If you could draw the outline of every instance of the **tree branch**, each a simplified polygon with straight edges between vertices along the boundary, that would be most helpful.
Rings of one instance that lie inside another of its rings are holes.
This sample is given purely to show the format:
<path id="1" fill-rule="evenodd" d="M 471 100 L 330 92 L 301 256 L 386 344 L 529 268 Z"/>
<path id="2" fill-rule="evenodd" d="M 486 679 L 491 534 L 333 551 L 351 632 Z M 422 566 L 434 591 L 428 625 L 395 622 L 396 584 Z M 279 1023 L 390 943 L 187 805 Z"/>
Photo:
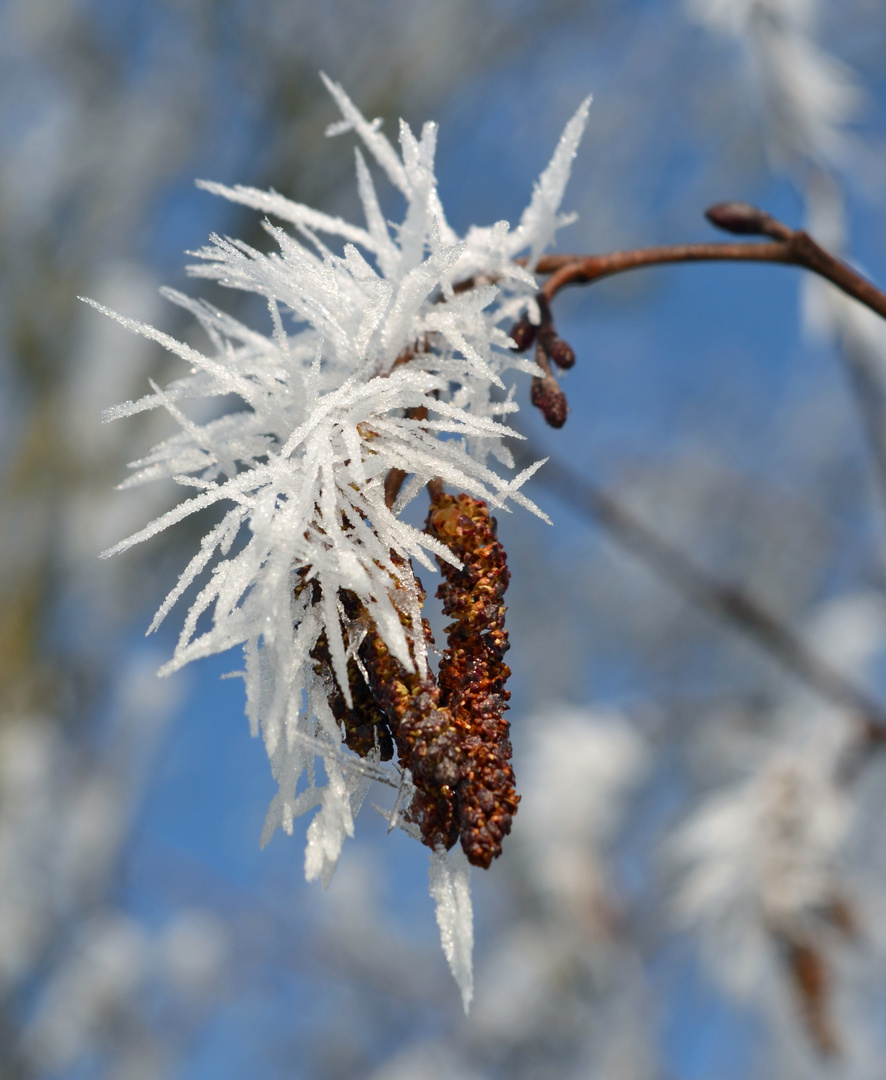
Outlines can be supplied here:
<path id="1" fill-rule="evenodd" d="M 646 248 L 588 256 L 565 254 L 542 256 L 536 267 L 536 273 L 550 275 L 540 291 L 549 302 L 566 285 L 586 284 L 627 271 L 661 264 L 706 261 L 749 261 L 775 263 L 802 267 L 821 276 L 886 319 L 886 294 L 861 275 L 823 249 L 804 230 L 793 230 L 764 212 L 743 203 L 724 203 L 710 208 L 706 214 L 713 224 L 728 231 L 766 236 L 770 242 L 699 243 Z"/>
<path id="2" fill-rule="evenodd" d="M 787 670 L 828 701 L 857 715 L 861 724 L 860 734 L 865 741 L 878 745 L 886 745 L 886 707 L 811 650 L 798 634 L 737 587 L 721 580 L 695 563 L 683 552 L 641 521 L 617 499 L 579 476 L 554 459 L 548 459 L 539 480 L 559 496 L 588 515 L 621 546 L 643 562 L 659 577 L 695 604 L 739 630 Z M 520 467 L 539 456 L 523 445 L 518 454 Z"/>

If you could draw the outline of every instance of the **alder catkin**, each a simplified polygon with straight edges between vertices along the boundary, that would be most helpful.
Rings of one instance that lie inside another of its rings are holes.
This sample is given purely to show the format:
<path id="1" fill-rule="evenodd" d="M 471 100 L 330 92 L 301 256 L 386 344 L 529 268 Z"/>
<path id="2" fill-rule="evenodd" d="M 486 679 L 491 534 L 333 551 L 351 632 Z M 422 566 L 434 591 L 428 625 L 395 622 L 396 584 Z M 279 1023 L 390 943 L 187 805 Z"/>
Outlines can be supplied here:
<path id="1" fill-rule="evenodd" d="M 349 708 L 342 692 L 336 684 L 329 695 L 329 703 L 335 719 L 343 726 L 345 745 L 365 759 L 377 747 L 382 762 L 393 758 L 394 746 L 387 718 L 378 707 L 371 692 L 356 662 L 352 659 L 348 663 L 348 675 L 353 707 Z"/>
<path id="2" fill-rule="evenodd" d="M 359 652 L 367 670 L 372 695 L 388 721 L 398 752 L 400 767 L 410 769 L 416 792 L 405 817 L 419 826 L 424 843 L 433 849 L 440 847 L 451 848 L 458 838 L 455 792 L 461 776 L 462 741 L 450 711 L 441 704 L 441 692 L 431 673 L 408 672 L 392 654 L 377 633 L 371 633 L 364 642 Z M 433 641 L 426 620 L 422 620 L 426 639 Z"/>
<path id="3" fill-rule="evenodd" d="M 353 657 L 347 667 L 352 706 L 348 706 L 334 673 L 326 636 L 322 633 L 311 652 L 315 670 L 327 683 L 329 704 L 334 716 L 344 729 L 344 744 L 364 758 L 377 747 L 382 761 L 391 760 L 396 745 L 400 767 L 410 770 L 416 793 L 404 817 L 419 826 L 424 843 L 433 849 L 453 846 L 459 836 L 454 792 L 460 778 L 461 739 L 448 709 L 440 706 L 440 691 L 432 673 L 408 672 L 390 652 L 376 629 L 371 629 L 360 646 L 359 655 L 364 671 Z M 354 594 L 342 590 L 338 596 L 348 617 L 355 622 L 369 622 L 365 608 Z M 320 586 L 314 579 L 306 583 L 304 570 L 295 592 L 310 586 L 314 604 L 320 600 Z M 434 644 L 428 622 L 421 620 L 426 643 Z"/>
<path id="4" fill-rule="evenodd" d="M 781 939 L 787 970 L 802 1021 L 811 1040 L 818 1052 L 826 1058 L 839 1052 L 840 1042 L 832 1017 L 833 976 L 822 951 L 811 942 L 796 936 L 787 935 Z"/>
<path id="5" fill-rule="evenodd" d="M 509 832 L 519 799 L 515 790 L 508 722 L 503 718 L 509 696 L 504 684 L 511 672 L 503 660 L 508 647 L 503 598 L 510 578 L 505 555 L 484 502 L 464 495 L 453 496 L 438 492 L 432 500 L 426 530 L 442 542 L 464 563 L 461 571 L 440 560 L 444 581 L 437 591 L 445 613 L 455 619 L 447 628 L 447 646 L 440 663 L 438 680 L 443 702 L 451 713 L 462 738 L 461 774 L 456 796 L 458 825 L 462 844 L 470 863 L 486 868 L 501 852 L 501 839 Z"/>
<path id="6" fill-rule="evenodd" d="M 393 744 L 390 730 L 385 716 L 378 707 L 358 665 L 352 657 L 348 662 L 347 670 L 352 706 L 348 706 L 345 696 L 335 677 L 326 634 L 322 632 L 310 653 L 316 674 L 323 678 L 328 688 L 327 699 L 334 717 L 343 728 L 345 745 L 362 757 L 367 757 L 374 749 L 378 749 L 381 761 L 389 761 L 393 756 Z M 295 588 L 296 596 L 306 587 L 312 590 L 312 603 L 317 603 L 321 595 L 320 585 L 316 580 L 306 581 L 304 569 L 298 572 L 300 580 Z M 354 607 L 355 600 L 342 594 L 344 601 Z"/>

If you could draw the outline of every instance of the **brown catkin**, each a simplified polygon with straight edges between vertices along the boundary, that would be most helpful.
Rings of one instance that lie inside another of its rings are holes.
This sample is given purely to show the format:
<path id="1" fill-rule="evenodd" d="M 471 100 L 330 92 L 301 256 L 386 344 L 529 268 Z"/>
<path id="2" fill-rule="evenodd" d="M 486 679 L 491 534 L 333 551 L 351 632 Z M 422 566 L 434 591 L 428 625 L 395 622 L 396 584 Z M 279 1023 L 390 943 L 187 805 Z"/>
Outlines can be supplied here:
<path id="1" fill-rule="evenodd" d="M 386 717 L 378 707 L 358 665 L 353 658 L 348 661 L 347 670 L 352 706 L 348 706 L 346 699 L 336 680 L 326 634 L 322 633 L 311 651 L 311 655 L 316 673 L 324 679 L 328 688 L 327 698 L 332 712 L 337 722 L 342 725 L 345 745 L 365 759 L 377 747 L 382 761 L 389 761 L 393 756 L 393 743 Z M 305 583 L 305 571 L 299 574 L 301 579 L 295 590 L 297 595 L 308 585 L 312 589 L 312 602 L 317 603 L 320 598 L 320 586 L 315 580 Z"/>
<path id="2" fill-rule="evenodd" d="M 461 776 L 461 739 L 449 710 L 441 706 L 439 689 L 431 673 L 408 672 L 392 654 L 377 633 L 369 634 L 361 647 L 361 657 L 366 667 L 373 696 L 388 720 L 397 748 L 401 767 L 409 768 L 416 790 L 406 817 L 420 827 L 424 844 L 432 848 L 453 846 L 459 835 L 456 813 L 455 790 Z M 429 625 L 423 620 L 425 637 L 432 642 Z"/>
<path id="3" fill-rule="evenodd" d="M 788 935 L 781 938 L 788 973 L 801 1018 L 813 1043 L 820 1054 L 826 1057 L 839 1053 L 841 1043 L 832 1018 L 832 989 L 833 975 L 821 950 L 812 943 L 797 936 Z"/>
<path id="4" fill-rule="evenodd" d="M 390 652 L 375 628 L 367 634 L 358 652 L 367 677 L 353 658 L 347 664 L 352 707 L 348 706 L 341 688 L 336 683 L 327 638 L 322 633 L 311 652 L 316 671 L 327 682 L 329 704 L 336 719 L 343 725 L 345 744 L 364 758 L 377 746 L 382 760 L 391 760 L 395 743 L 401 768 L 409 768 L 416 791 L 405 817 L 419 826 L 423 840 L 430 848 L 451 848 L 459 837 L 454 790 L 461 777 L 461 741 L 449 710 L 440 706 L 440 691 L 432 673 L 408 672 Z M 355 621 L 368 621 L 367 612 L 356 596 L 347 592 L 338 593 L 347 616 Z M 295 592 L 311 587 L 315 604 L 320 599 L 320 585 L 315 581 L 307 582 L 303 571 Z M 428 622 L 422 619 L 422 629 L 427 643 L 434 643 Z M 425 594 L 418 583 L 422 601 Z"/>
<path id="5" fill-rule="evenodd" d="M 394 747 L 390 730 L 386 717 L 379 708 L 356 662 L 352 658 L 348 663 L 348 677 L 353 706 L 349 708 L 341 689 L 333 681 L 328 700 L 335 719 L 343 726 L 345 745 L 365 759 L 377 746 L 381 761 L 392 760 Z"/>
<path id="6" fill-rule="evenodd" d="M 457 789 L 457 821 L 463 848 L 470 862 L 485 868 L 501 853 L 501 838 L 508 833 L 520 799 L 515 790 L 508 722 L 503 717 L 509 695 L 504 685 L 511 672 L 503 660 L 508 647 L 503 598 L 510 578 L 504 549 L 497 539 L 485 502 L 463 495 L 453 496 L 440 492 L 433 495 L 426 530 L 443 543 L 464 563 L 462 570 L 440 560 L 444 581 L 436 594 L 443 602 L 444 613 L 455 618 L 447 628 L 447 648 L 440 663 L 438 680 L 443 704 L 447 705 L 462 739 L 461 774 Z"/>

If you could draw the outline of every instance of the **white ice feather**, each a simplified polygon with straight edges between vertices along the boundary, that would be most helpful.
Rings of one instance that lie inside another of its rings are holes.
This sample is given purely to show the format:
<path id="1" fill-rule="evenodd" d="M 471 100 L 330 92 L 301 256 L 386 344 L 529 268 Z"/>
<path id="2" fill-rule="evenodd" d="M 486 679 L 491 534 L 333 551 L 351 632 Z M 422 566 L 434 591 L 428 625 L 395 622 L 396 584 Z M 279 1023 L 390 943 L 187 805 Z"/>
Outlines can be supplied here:
<path id="1" fill-rule="evenodd" d="M 470 887 L 470 865 L 459 847 L 450 852 L 438 850 L 430 854 L 429 879 L 429 891 L 436 904 L 436 915 L 443 951 L 461 993 L 464 1010 L 468 1013 L 473 996 L 472 952 L 473 948 L 473 923 Z"/>

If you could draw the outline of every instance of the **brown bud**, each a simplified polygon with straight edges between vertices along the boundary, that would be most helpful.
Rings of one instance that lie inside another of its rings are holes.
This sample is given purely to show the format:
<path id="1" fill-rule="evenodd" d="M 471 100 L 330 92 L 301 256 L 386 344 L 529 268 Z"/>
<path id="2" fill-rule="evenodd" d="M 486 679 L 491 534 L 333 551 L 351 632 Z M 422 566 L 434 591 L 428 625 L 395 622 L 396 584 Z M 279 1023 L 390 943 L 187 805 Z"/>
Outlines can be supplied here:
<path id="1" fill-rule="evenodd" d="M 707 219 L 716 227 L 735 234 L 754 235 L 771 235 L 770 228 L 774 220 L 768 213 L 746 202 L 738 201 L 728 201 L 711 206 L 704 212 Z"/>
<path id="2" fill-rule="evenodd" d="M 531 403 L 541 411 L 547 423 L 554 428 L 560 428 L 565 424 L 568 412 L 568 408 L 564 392 L 552 375 L 547 375 L 542 378 L 538 377 L 533 379 L 531 389 Z"/>
<path id="3" fill-rule="evenodd" d="M 513 339 L 514 343 L 512 350 L 518 352 L 522 352 L 529 348 L 534 342 L 539 329 L 535 324 L 531 323 L 527 316 L 524 316 L 511 328 L 509 336 Z"/>
<path id="4" fill-rule="evenodd" d="M 570 345 L 563 339 L 555 335 L 551 341 L 546 345 L 546 352 L 549 357 L 560 369 L 565 370 L 569 369 L 573 367 L 576 359 L 574 351 Z"/>

